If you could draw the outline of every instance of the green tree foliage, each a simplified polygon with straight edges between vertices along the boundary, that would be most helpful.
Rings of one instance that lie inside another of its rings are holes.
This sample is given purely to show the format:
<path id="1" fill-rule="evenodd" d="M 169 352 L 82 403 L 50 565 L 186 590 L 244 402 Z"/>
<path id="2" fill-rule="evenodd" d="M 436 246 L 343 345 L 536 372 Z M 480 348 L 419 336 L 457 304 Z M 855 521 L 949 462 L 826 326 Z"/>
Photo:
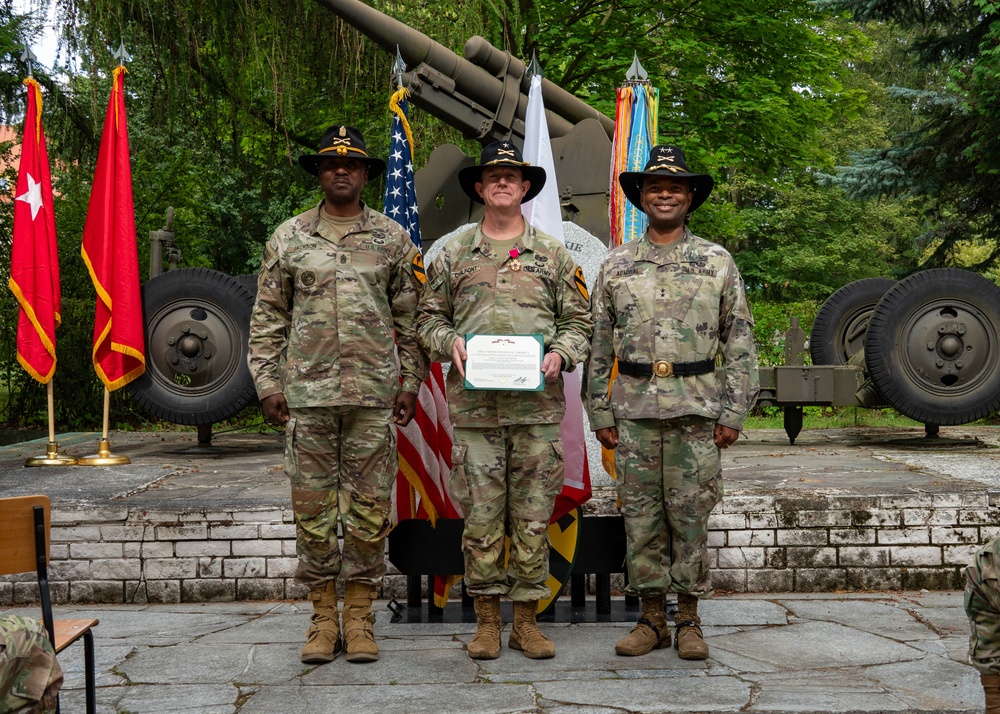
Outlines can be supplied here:
<path id="1" fill-rule="evenodd" d="M 751 293 L 757 299 L 777 301 L 810 299 L 821 301 L 847 283 L 866 277 L 882 277 L 892 275 L 898 255 L 897 241 L 900 231 L 915 232 L 917 223 L 899 203 L 865 204 L 850 199 L 842 192 L 822 188 L 813 183 L 784 181 L 765 186 L 750 186 L 747 190 L 760 198 L 757 205 L 747 207 L 741 213 L 741 229 L 744 241 L 740 256 L 741 270 Z"/>
<path id="2" fill-rule="evenodd" d="M 807 0 L 710 0 L 651 3 L 634 0 L 610 3 L 600 0 L 571 3 L 536 1 L 525 15 L 540 17 L 537 40 L 548 77 L 562 86 L 589 98 L 613 117 L 614 90 L 621 82 L 635 51 L 661 93 L 659 132 L 662 140 L 682 144 L 695 156 L 711 157 L 712 168 L 732 167 L 760 175 L 772 174 L 779 169 L 827 162 L 818 140 L 825 125 L 858 114 L 864 95 L 843 88 L 844 61 L 858 51 L 862 39 L 855 29 L 814 10 Z"/>
<path id="3" fill-rule="evenodd" d="M 1000 156 L 997 78 L 1000 73 L 998 4 L 984 0 L 939 0 L 929 3 L 913 3 L 903 0 L 837 0 L 826 5 L 850 10 L 858 21 L 883 24 L 884 31 L 902 40 L 911 65 L 923 71 L 912 73 L 886 91 L 902 110 L 913 112 L 917 121 L 897 127 L 889 145 L 858 152 L 833 180 L 855 197 L 917 198 L 927 227 L 915 245 L 920 251 L 920 267 L 954 265 L 980 271 L 995 266 L 1000 258 L 1000 219 L 998 215 Z"/>

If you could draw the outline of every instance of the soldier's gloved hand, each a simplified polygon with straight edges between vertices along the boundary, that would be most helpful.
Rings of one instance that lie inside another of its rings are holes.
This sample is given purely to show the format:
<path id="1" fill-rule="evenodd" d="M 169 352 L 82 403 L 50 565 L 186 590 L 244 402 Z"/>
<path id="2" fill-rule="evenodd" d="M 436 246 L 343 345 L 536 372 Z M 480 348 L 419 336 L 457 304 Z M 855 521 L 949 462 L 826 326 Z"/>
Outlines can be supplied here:
<path id="1" fill-rule="evenodd" d="M 465 341 L 463 337 L 457 337 L 452 346 L 452 363 L 453 367 L 457 368 L 459 375 L 464 379 L 465 375 L 464 368 L 464 362 L 468 357 L 465 345 Z"/>
<path id="2" fill-rule="evenodd" d="M 290 418 L 286 399 L 282 393 L 277 393 L 264 398 L 261 402 L 261 404 L 265 417 L 273 423 L 280 425 L 286 424 Z"/>
<path id="3" fill-rule="evenodd" d="M 400 426 L 405 426 L 411 421 L 415 414 L 415 408 L 417 395 L 405 391 L 399 393 L 396 398 L 393 413 L 393 419 L 394 423 Z"/>
<path id="4" fill-rule="evenodd" d="M 563 361 L 561 356 L 557 353 L 553 352 L 549 352 L 544 357 L 541 364 L 541 369 L 547 381 L 554 381 L 562 370 Z"/>
<path id="5" fill-rule="evenodd" d="M 724 449 L 736 442 L 739 436 L 739 431 L 730 427 L 716 424 L 714 431 L 714 442 L 719 449 Z"/>
<path id="6" fill-rule="evenodd" d="M 594 433 L 599 442 L 606 448 L 613 451 L 617 446 L 619 442 L 617 428 L 613 426 L 599 429 Z"/>

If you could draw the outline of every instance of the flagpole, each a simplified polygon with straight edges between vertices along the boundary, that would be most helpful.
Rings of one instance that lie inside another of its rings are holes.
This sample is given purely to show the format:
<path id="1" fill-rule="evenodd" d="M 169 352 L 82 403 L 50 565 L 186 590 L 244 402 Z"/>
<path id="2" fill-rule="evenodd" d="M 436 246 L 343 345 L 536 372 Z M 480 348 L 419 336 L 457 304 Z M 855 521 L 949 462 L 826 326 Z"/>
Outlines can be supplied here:
<path id="1" fill-rule="evenodd" d="M 132 463 L 128 456 L 111 454 L 109 436 L 110 391 L 105 387 L 104 394 L 102 437 L 98 446 L 98 453 L 82 457 L 78 461 L 79 465 L 90 466 L 100 466 L 120 465 Z"/>
<path id="2" fill-rule="evenodd" d="M 26 467 L 41 466 L 66 466 L 77 465 L 78 461 L 75 457 L 58 454 L 58 445 L 55 439 L 54 406 L 54 395 L 52 378 L 47 382 L 47 402 L 49 437 L 46 455 L 28 458 L 25 463 Z"/>
<path id="3" fill-rule="evenodd" d="M 52 364 L 47 376 L 47 402 L 49 438 L 45 456 L 31 457 L 26 460 L 25 466 L 59 466 L 76 465 L 77 458 L 58 454 L 58 445 L 55 441 L 53 379 L 55 364 L 54 332 L 53 331 L 50 349 Z M 33 64 L 37 59 L 30 47 L 26 46 L 20 60 L 27 62 L 28 78 L 24 83 L 29 84 L 29 92 L 31 92 L 31 81 L 37 89 L 37 83 L 33 79 Z M 41 137 L 41 97 L 38 93 L 38 103 L 37 134 Z M 33 371 L 29 370 L 35 378 L 41 380 L 45 370 Z M 25 134 L 28 134 L 31 117 L 27 116 L 25 124 Z M 19 326 L 18 343 L 18 358 L 22 359 Z M 58 286 L 58 265 L 56 261 L 55 273 L 55 281 Z M 12 268 L 11 284 L 17 282 L 13 273 L 18 272 Z M 37 177 L 44 183 L 48 180 L 42 174 Z M 47 153 L 43 153 L 46 168 L 48 164 Z M 26 152 L 22 144 L 22 161 Z M 58 312 L 58 296 L 55 301 L 57 314 Z M 19 298 L 23 297 L 23 293 L 15 292 Z M 32 361 L 28 360 L 24 365 L 28 367 Z M 52 207 L 49 204 L 46 210 L 51 211 Z M 54 222 L 51 231 L 54 236 Z M 31 105 L 29 98 L 29 114 Z M 32 213 L 32 220 L 36 217 Z M 44 143 L 41 148 L 44 152 Z M 58 316 L 55 323 L 58 324 Z"/>
<path id="4" fill-rule="evenodd" d="M 126 320 L 112 322 L 111 307 L 114 301 L 117 315 L 121 314 L 119 295 L 130 305 L 138 304 L 138 269 L 135 252 L 135 232 L 124 106 L 123 85 L 124 63 L 131 58 L 122 42 L 113 56 L 120 61 L 112 76 L 113 84 L 98 161 L 81 251 L 98 293 L 95 327 L 94 364 L 105 385 L 103 411 L 102 437 L 98 446 L 98 453 L 80 458 L 79 465 L 104 466 L 132 463 L 128 456 L 111 454 L 109 436 L 110 390 L 120 388 L 143 373 L 145 366 L 142 328 L 138 326 L 138 335 L 134 334 L 136 325 Z M 122 256 L 112 248 L 116 229 L 121 234 L 127 233 L 128 243 L 118 245 L 131 248 L 131 254 L 125 253 L 124 267 L 134 270 L 133 274 L 124 273 L 117 275 L 106 270 L 111 263 L 102 261 L 109 250 L 116 256 L 116 264 L 122 265 Z M 117 160 L 124 163 L 126 180 L 121 188 L 107 182 L 109 176 L 118 176 L 108 168 L 115 159 L 115 152 L 119 153 Z M 98 176 L 101 191 L 110 191 L 115 199 L 111 214 L 106 213 L 107 206 L 94 198 L 98 193 Z M 119 322 L 126 324 L 133 330 L 116 332 Z M 125 217 L 124 223 L 114 223 L 114 216 Z M 124 287 L 125 293 L 115 292 Z"/>
<path id="5" fill-rule="evenodd" d="M 564 482 L 554 504 L 554 522 L 550 521 L 547 531 L 552 551 L 563 557 L 550 560 L 549 582 L 553 584 L 549 598 L 538 600 L 537 612 L 541 614 L 552 609 L 566 584 L 573 578 L 573 567 L 580 542 L 582 510 L 580 506 L 592 496 L 584 434 L 583 407 L 580 395 L 581 369 L 562 373 L 565 401 L 565 407 L 560 429 L 564 450 Z M 534 52 L 529 66 L 530 84 L 525 117 L 524 160 L 543 169 L 548 177 L 542 190 L 532 201 L 521 205 L 525 221 L 566 245 L 556 172 L 541 89 L 543 70 Z M 583 281 L 582 270 L 577 268 L 578 280 Z"/>

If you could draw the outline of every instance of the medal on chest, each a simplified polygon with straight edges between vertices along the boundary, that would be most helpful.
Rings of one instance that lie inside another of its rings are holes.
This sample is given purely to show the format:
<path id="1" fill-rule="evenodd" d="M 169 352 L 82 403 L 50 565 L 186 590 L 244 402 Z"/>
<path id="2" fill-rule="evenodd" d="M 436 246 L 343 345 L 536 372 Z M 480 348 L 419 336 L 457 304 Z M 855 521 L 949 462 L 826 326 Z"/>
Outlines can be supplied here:
<path id="1" fill-rule="evenodd" d="M 522 269 L 522 265 L 519 259 L 519 249 L 515 247 L 509 251 L 509 255 L 511 259 L 510 265 L 511 271 L 517 272 Z"/>

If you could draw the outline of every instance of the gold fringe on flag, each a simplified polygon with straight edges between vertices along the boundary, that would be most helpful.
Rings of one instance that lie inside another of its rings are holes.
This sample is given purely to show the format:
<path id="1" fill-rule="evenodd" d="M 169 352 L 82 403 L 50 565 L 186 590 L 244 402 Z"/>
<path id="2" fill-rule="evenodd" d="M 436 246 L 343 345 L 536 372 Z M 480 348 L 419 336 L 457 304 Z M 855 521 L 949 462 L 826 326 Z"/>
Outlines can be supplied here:
<path id="1" fill-rule="evenodd" d="M 400 105 L 402 101 L 409 97 L 410 93 L 408 89 L 403 87 L 392 94 L 389 104 L 390 109 L 400 120 L 407 138 L 408 143 L 411 148 L 415 146 L 410 126 L 408 122 L 407 118 Z"/>

